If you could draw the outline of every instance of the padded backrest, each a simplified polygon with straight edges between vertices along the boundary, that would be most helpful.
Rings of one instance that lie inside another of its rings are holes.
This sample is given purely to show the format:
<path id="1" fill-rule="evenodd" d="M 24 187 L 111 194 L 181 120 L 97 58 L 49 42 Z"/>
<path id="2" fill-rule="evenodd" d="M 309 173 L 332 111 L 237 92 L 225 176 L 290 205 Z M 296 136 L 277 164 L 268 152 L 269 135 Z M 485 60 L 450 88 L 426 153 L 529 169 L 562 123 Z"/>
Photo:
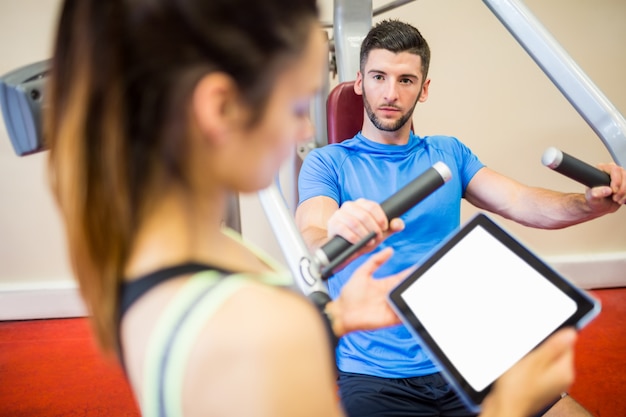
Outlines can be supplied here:
<path id="1" fill-rule="evenodd" d="M 354 92 L 354 81 L 350 81 L 340 83 L 330 92 L 327 101 L 327 132 L 329 144 L 339 143 L 352 137 L 361 130 L 363 122 L 363 107 L 362 96 L 358 95 Z"/>

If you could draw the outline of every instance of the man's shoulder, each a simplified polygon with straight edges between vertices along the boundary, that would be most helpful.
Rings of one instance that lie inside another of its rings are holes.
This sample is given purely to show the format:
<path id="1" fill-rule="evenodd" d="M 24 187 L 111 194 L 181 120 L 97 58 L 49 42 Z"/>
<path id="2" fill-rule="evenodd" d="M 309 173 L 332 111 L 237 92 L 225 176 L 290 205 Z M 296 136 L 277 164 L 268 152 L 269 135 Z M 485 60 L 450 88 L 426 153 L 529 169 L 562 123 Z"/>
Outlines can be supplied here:
<path id="1" fill-rule="evenodd" d="M 463 145 L 457 137 L 446 135 L 433 135 L 429 136 L 425 136 L 420 138 L 429 145 L 444 148 L 457 147 L 455 146 Z"/>
<path id="2" fill-rule="evenodd" d="M 340 142 L 334 143 L 329 144 L 319 149 L 328 149 L 336 151 L 344 151 L 352 149 L 359 146 L 361 144 L 361 140 L 359 139 L 358 135 L 353 136 L 355 137 L 348 138 Z"/>
<path id="3" fill-rule="evenodd" d="M 453 136 L 439 135 L 433 135 L 424 137 L 422 139 L 427 147 L 449 154 L 457 156 L 460 154 L 463 154 L 469 151 L 469 148 L 462 142 L 457 138 Z"/>
<path id="4" fill-rule="evenodd" d="M 334 143 L 313 149 L 311 153 L 323 159 L 335 159 L 354 152 L 357 150 L 359 141 L 354 137 L 338 143 Z"/>

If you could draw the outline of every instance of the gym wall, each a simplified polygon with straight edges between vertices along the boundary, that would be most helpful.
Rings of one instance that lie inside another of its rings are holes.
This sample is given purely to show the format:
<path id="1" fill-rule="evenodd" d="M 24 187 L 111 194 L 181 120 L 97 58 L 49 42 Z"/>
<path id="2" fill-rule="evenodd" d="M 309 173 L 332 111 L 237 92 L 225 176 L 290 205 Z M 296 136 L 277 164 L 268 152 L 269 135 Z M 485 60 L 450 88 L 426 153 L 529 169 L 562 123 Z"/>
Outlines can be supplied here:
<path id="1" fill-rule="evenodd" d="M 580 192 L 583 187 L 543 167 L 539 159 L 546 147 L 555 146 L 592 164 L 610 160 L 610 155 L 596 135 L 480 0 L 419 0 L 373 19 L 399 18 L 417 26 L 430 43 L 432 51 L 430 98 L 418 106 L 413 120 L 419 135 L 444 134 L 456 136 L 464 142 L 489 166 L 522 182 L 563 191 Z M 0 120 L 0 320 L 75 316 L 84 314 L 68 264 L 59 216 L 47 186 L 45 153 L 19 158 L 13 152 L 4 126 Z M 626 60 L 623 44 L 626 39 L 626 3 L 622 0 L 526 0 L 526 4 L 593 81 L 622 113 L 626 115 L 626 82 L 623 77 Z M 589 288 L 626 285 L 626 207 L 617 214 L 563 230 L 551 231 L 532 230 L 497 218 L 512 233 L 580 285 Z M 0 74 L 49 57 L 60 0 L 0 0 Z M 242 227 L 244 235 L 282 260 L 282 254 L 255 196 L 241 196 Z M 289 162 L 282 176 L 285 190 L 292 189 L 294 160 Z M 332 0 L 320 0 L 323 21 L 332 20 Z M 462 212 L 464 221 L 474 213 L 474 209 L 466 204 Z M 375 8 L 388 2 L 375 0 Z"/>

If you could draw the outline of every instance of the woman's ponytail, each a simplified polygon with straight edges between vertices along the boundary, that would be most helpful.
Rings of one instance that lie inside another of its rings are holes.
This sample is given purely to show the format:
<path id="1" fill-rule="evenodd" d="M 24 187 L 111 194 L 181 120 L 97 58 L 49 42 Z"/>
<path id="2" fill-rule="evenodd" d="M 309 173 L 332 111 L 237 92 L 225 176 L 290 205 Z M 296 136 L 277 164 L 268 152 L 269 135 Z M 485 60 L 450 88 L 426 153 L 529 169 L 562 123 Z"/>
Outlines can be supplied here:
<path id="1" fill-rule="evenodd" d="M 125 16 L 123 0 L 66 0 L 62 10 L 56 40 L 45 115 L 45 137 L 51 149 L 49 163 L 52 189 L 61 210 L 66 229 L 71 264 L 92 318 L 97 339 L 105 350 L 116 347 L 117 309 L 118 289 L 130 243 L 132 219 L 129 205 L 127 125 L 125 109 Z"/>

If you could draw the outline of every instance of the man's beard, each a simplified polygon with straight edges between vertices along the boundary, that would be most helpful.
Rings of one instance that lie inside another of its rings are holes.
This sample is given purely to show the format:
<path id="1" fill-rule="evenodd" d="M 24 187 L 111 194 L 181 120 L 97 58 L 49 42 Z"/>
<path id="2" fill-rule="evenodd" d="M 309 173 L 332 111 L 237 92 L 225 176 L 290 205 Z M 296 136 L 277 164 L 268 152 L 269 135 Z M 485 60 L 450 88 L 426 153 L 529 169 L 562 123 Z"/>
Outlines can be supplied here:
<path id="1" fill-rule="evenodd" d="M 366 94 L 364 88 L 362 92 L 364 107 L 369 118 L 373 125 L 378 129 L 382 131 L 391 132 L 396 132 L 406 124 L 411 118 L 414 111 L 415 107 L 419 100 L 421 96 L 421 91 L 410 110 L 402 115 L 400 119 L 394 122 L 391 122 L 387 124 L 377 117 L 370 105 L 367 99 Z"/>

